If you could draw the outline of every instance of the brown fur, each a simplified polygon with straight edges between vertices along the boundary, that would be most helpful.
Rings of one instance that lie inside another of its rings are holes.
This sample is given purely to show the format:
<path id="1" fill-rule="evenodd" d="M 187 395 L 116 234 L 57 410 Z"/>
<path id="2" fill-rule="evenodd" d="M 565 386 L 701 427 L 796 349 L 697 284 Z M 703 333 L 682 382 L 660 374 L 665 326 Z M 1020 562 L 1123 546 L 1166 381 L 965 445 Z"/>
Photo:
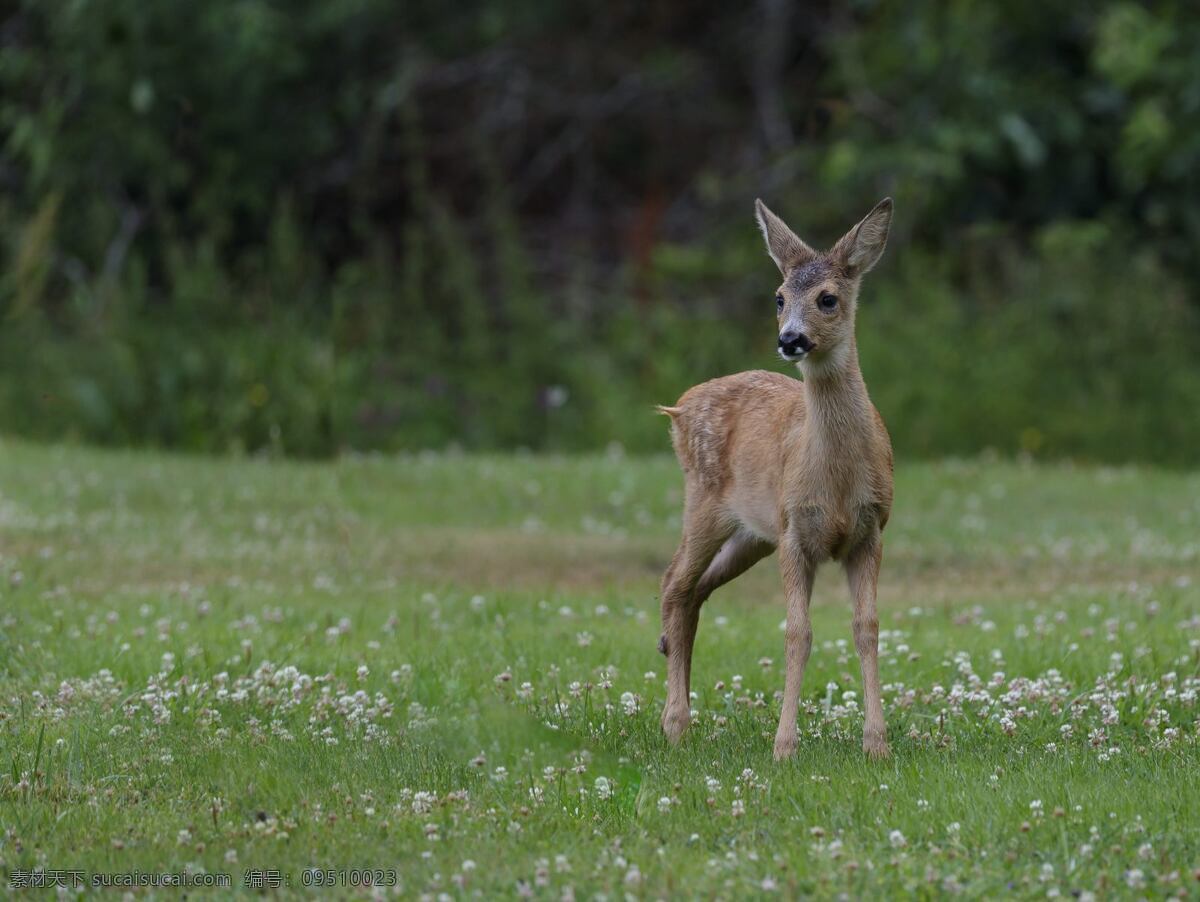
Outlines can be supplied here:
<path id="1" fill-rule="evenodd" d="M 801 363 L 804 381 L 765 371 L 752 371 L 715 379 L 692 388 L 673 406 L 658 409 L 672 418 L 671 437 L 686 480 L 683 539 L 663 579 L 661 595 L 663 630 L 658 649 L 668 656 L 668 697 L 662 724 L 669 739 L 678 740 L 690 722 L 690 663 L 700 607 L 712 592 L 778 548 L 788 607 L 784 703 L 774 749 L 779 759 L 795 750 L 800 683 L 812 643 L 807 606 L 817 565 L 831 558 L 843 562 L 855 604 L 853 628 L 864 677 L 866 708 L 863 749 L 875 757 L 888 755 L 877 666 L 878 624 L 874 597 L 882 551 L 882 531 L 889 519 L 892 502 L 892 452 L 884 423 L 869 399 L 858 363 L 853 324 L 860 278 L 881 256 L 890 224 L 891 201 L 883 201 L 826 254 L 815 252 L 759 202 L 758 218 L 771 255 L 781 270 L 779 329 L 801 329 L 813 346 Z M 833 309 L 822 306 L 821 298 L 836 297 Z"/>

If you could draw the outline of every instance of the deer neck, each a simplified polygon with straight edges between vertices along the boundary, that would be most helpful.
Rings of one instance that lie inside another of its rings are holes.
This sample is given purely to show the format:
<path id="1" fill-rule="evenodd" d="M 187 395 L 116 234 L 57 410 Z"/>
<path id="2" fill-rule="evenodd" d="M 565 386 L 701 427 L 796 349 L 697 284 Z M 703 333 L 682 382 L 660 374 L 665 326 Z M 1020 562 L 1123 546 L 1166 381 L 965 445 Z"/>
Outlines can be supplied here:
<path id="1" fill-rule="evenodd" d="M 804 377 L 803 385 L 806 398 L 805 440 L 809 450 L 840 469 L 851 468 L 865 460 L 874 430 L 874 414 L 859 364 L 856 346 L 853 341 L 845 351 L 815 365 L 802 365 Z"/>

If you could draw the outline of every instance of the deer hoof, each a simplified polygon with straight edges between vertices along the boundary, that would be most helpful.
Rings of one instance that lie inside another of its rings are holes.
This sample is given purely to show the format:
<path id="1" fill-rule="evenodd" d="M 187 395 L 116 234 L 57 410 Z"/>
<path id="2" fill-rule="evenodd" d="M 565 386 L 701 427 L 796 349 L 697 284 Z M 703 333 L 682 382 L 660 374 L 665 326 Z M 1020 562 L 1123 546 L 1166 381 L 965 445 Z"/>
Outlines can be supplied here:
<path id="1" fill-rule="evenodd" d="M 791 757 L 795 754 L 798 746 L 798 737 L 793 731 L 790 735 L 782 736 L 777 735 L 774 745 L 774 757 L 776 761 L 781 761 Z"/>
<path id="2" fill-rule="evenodd" d="M 662 721 L 662 729 L 667 739 L 673 744 L 677 744 L 690 724 L 690 712 L 686 708 L 680 711 L 668 708 L 664 710 Z"/>
<path id="3" fill-rule="evenodd" d="M 863 749 L 869 759 L 880 761 L 888 759 L 891 755 L 889 746 L 886 740 L 880 736 L 864 736 Z"/>

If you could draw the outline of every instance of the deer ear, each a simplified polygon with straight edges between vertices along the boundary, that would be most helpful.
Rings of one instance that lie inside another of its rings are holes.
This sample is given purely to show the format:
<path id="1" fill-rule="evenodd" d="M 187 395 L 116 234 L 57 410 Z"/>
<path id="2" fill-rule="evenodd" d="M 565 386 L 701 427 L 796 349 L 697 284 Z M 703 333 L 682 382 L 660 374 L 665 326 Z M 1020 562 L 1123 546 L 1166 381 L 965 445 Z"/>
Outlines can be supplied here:
<path id="1" fill-rule="evenodd" d="M 832 253 L 840 258 L 852 275 L 860 275 L 872 269 L 880 258 L 885 248 L 889 232 L 893 208 L 893 202 L 890 197 L 882 200 L 852 229 L 835 245 Z"/>
<path id="2" fill-rule="evenodd" d="M 756 218 L 766 243 L 768 253 L 782 273 L 786 275 L 791 270 L 815 257 L 816 252 L 792 232 L 789 227 L 764 204 L 760 199 L 756 199 Z"/>

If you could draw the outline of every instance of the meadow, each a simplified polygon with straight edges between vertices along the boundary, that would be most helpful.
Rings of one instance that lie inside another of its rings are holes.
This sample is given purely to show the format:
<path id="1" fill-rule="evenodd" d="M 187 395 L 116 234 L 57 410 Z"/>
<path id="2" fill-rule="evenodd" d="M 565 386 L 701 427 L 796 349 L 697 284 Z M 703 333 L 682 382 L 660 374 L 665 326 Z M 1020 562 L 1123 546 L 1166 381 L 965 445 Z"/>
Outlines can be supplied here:
<path id="1" fill-rule="evenodd" d="M 660 736 L 666 662 L 658 654 L 657 582 L 678 538 L 682 480 L 669 456 L 348 456 L 331 463 L 195 458 L 134 451 L 98 451 L 0 440 L 0 875 L 6 884 L 70 870 L 86 888 L 119 874 L 190 874 L 191 892 L 463 897 L 605 898 L 941 895 L 1092 898 L 1196 896 L 1200 867 L 1200 473 L 977 459 L 900 465 L 880 587 L 881 669 L 892 759 L 870 763 L 861 753 L 861 689 L 843 577 L 830 566 L 818 577 L 798 755 L 776 764 L 771 747 L 783 681 L 783 604 L 775 557 L 715 594 L 702 613 L 693 678 L 693 726 L 678 748 Z"/>

